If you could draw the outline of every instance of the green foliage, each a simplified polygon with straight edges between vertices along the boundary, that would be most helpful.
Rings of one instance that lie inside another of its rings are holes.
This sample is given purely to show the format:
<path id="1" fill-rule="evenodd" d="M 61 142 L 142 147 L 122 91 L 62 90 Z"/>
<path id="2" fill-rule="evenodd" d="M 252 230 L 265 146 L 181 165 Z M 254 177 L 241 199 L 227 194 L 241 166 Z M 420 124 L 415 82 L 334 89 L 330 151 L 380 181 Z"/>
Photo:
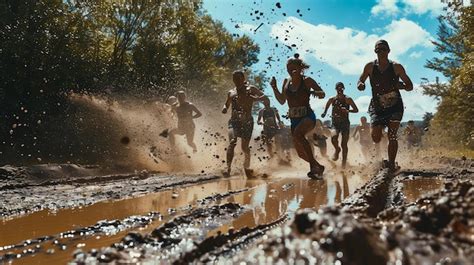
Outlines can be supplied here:
<path id="1" fill-rule="evenodd" d="M 232 86 L 230 73 L 239 68 L 248 68 L 257 61 L 259 48 L 249 37 L 235 37 L 226 30 L 221 23 L 214 20 L 204 12 L 201 1 L 155 0 L 96 1 L 92 0 L 5 0 L 0 2 L 0 120 L 0 137 L 4 139 L 0 153 L 4 159 L 8 149 L 19 154 L 31 153 L 32 146 L 51 139 L 69 137 L 71 142 L 75 135 L 54 135 L 54 121 L 65 120 L 76 111 L 67 98 L 69 91 L 99 94 L 111 94 L 115 97 L 131 97 L 147 99 L 164 99 L 177 90 L 186 90 L 191 98 L 215 100 Z"/>
<path id="2" fill-rule="evenodd" d="M 436 114 L 432 121 L 431 126 L 432 130 L 430 134 L 437 138 L 440 143 L 458 147 L 474 149 L 474 131 L 473 127 L 474 107 L 474 6 L 459 6 L 453 6 L 448 15 L 440 17 L 440 25 L 438 33 L 438 40 L 434 42 L 436 49 L 442 56 L 428 61 L 426 66 L 442 73 L 449 78 L 449 84 L 426 84 L 424 87 L 426 93 L 442 98 Z"/>

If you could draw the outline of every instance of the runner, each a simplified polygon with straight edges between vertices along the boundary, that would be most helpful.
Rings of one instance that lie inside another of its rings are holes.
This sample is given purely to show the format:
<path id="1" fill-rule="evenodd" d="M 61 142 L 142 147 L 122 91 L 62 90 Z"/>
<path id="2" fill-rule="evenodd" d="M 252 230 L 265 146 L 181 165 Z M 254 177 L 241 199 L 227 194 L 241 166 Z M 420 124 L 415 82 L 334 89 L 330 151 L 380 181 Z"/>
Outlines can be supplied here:
<path id="1" fill-rule="evenodd" d="M 331 137 L 331 141 L 335 149 L 334 155 L 332 159 L 335 161 L 338 160 L 340 151 L 342 146 L 342 166 L 345 167 L 347 162 L 348 147 L 347 145 L 349 137 L 350 129 L 349 113 L 357 113 L 358 109 L 355 103 L 352 98 L 348 97 L 344 94 L 344 85 L 342 82 L 338 82 L 335 87 L 337 92 L 336 96 L 330 98 L 327 103 L 324 111 L 322 115 L 323 119 L 326 115 L 327 111 L 330 106 L 332 106 L 332 125 L 335 132 L 333 136 Z M 341 147 L 339 147 L 338 140 L 340 133 L 342 137 L 341 142 Z"/>
<path id="2" fill-rule="evenodd" d="M 252 108 L 255 101 L 260 101 L 266 98 L 261 91 L 254 86 L 248 84 L 243 71 L 235 71 L 233 74 L 233 81 L 236 87 L 229 91 L 225 105 L 223 106 L 222 113 L 226 114 L 229 107 L 232 106 L 231 117 L 228 123 L 229 133 L 229 145 L 227 149 L 227 170 L 224 174 L 226 176 L 230 176 L 232 163 L 234 155 L 234 151 L 238 138 L 241 138 L 241 147 L 245 157 L 244 160 L 244 169 L 248 177 L 251 173 L 250 166 L 250 150 L 249 145 L 252 134 L 254 122 L 252 115 Z"/>
<path id="3" fill-rule="evenodd" d="M 314 146 L 318 147 L 320 150 L 320 152 L 323 157 L 327 157 L 327 141 L 328 137 L 331 137 L 331 132 L 329 128 L 324 125 L 320 119 L 317 119 L 316 122 L 315 126 L 314 131 L 312 134 L 312 139 Z"/>
<path id="4" fill-rule="evenodd" d="M 415 125 L 413 120 L 409 120 L 407 126 L 403 132 L 406 136 L 406 141 L 408 150 L 409 149 L 419 146 L 420 141 L 421 137 L 421 130 L 416 126 Z"/>
<path id="5" fill-rule="evenodd" d="M 281 121 L 279 123 L 279 129 L 277 134 L 275 137 L 275 142 L 278 152 L 280 155 L 280 159 L 279 163 L 282 164 L 289 164 L 291 161 L 291 155 L 292 141 L 291 132 L 290 128 Z"/>
<path id="6" fill-rule="evenodd" d="M 413 90 L 413 85 L 404 68 L 401 64 L 392 61 L 387 58 L 390 51 L 389 44 L 384 40 L 378 40 L 375 45 L 375 52 L 377 55 L 377 59 L 366 64 L 358 82 L 358 90 L 365 90 L 365 81 L 369 76 L 372 89 L 372 99 L 369 108 L 369 113 L 371 117 L 372 131 L 372 138 L 375 143 L 380 142 L 384 127 L 388 127 L 388 160 L 386 165 L 390 171 L 395 172 L 400 168 L 395 162 L 398 149 L 397 132 L 403 116 L 404 108 L 402 98 L 399 90 L 402 89 L 409 91 Z M 404 83 L 399 82 L 400 77 Z"/>
<path id="7" fill-rule="evenodd" d="M 260 110 L 257 122 L 259 125 L 263 125 L 262 138 L 267 147 L 267 151 L 269 154 L 270 158 L 274 156 L 272 142 L 273 137 L 277 134 L 279 128 L 278 125 L 281 121 L 279 114 L 276 108 L 270 106 L 270 101 L 267 97 L 263 100 L 264 108 Z"/>
<path id="8" fill-rule="evenodd" d="M 295 148 L 300 158 L 308 162 L 311 167 L 307 177 L 320 179 L 324 171 L 324 166 L 320 165 L 314 158 L 311 146 L 305 136 L 309 132 L 315 127 L 316 116 L 310 106 L 310 95 L 317 96 L 324 99 L 325 94 L 315 80 L 309 77 L 303 75 L 303 71 L 310 67 L 299 58 L 299 54 L 295 54 L 294 58 L 290 58 L 287 62 L 287 71 L 291 76 L 283 81 L 282 92 L 279 91 L 275 77 L 272 77 L 271 84 L 274 94 L 281 105 L 288 101 L 289 111 L 289 115 L 291 122 L 291 129 Z"/>
<path id="9" fill-rule="evenodd" d="M 355 140 L 359 140 L 359 143 L 361 147 L 361 151 L 366 161 L 368 161 L 373 150 L 372 151 L 373 143 L 370 134 L 370 125 L 367 121 L 367 118 L 363 115 L 360 119 L 361 124 L 357 126 L 354 131 L 352 136 Z"/>
<path id="10" fill-rule="evenodd" d="M 178 91 L 177 93 L 178 105 L 171 105 L 176 113 L 178 120 L 178 127 L 169 131 L 169 139 L 172 147 L 174 148 L 175 144 L 175 140 L 174 136 L 177 134 L 186 136 L 187 144 L 193 148 L 193 153 L 197 152 L 197 148 L 194 142 L 195 125 L 193 120 L 202 116 L 202 113 L 190 102 L 186 101 L 186 95 L 184 91 Z"/>

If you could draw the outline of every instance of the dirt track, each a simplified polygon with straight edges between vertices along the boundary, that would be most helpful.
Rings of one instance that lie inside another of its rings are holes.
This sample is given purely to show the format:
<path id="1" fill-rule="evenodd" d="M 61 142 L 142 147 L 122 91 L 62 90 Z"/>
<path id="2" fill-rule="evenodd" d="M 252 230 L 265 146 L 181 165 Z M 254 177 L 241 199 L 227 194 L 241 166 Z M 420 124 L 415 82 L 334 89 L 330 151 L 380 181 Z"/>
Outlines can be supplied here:
<path id="1" fill-rule="evenodd" d="M 212 175 L 174 176 L 145 172 L 126 174 L 112 174 L 91 169 L 82 175 L 70 169 L 67 178 L 36 178 L 37 170 L 3 168 L 1 175 L 3 182 L 0 191 L 5 203 L 0 206 L 3 218 L 0 229 L 0 260 L 27 263 L 35 262 L 61 265 L 71 260 L 76 263 L 157 261 L 176 264 L 220 260 L 244 261 L 252 263 L 293 263 L 299 260 L 309 263 L 331 263 L 339 260 L 346 264 L 376 264 L 400 261 L 404 264 L 411 264 L 443 262 L 447 264 L 469 264 L 474 258 L 474 183 L 473 161 L 468 160 L 435 159 L 441 167 L 402 171 L 396 178 L 384 171 L 376 172 L 352 168 L 342 171 L 334 169 L 325 174 L 325 181 L 309 180 L 296 174 L 283 174 L 250 180 L 237 176 L 227 179 Z"/>

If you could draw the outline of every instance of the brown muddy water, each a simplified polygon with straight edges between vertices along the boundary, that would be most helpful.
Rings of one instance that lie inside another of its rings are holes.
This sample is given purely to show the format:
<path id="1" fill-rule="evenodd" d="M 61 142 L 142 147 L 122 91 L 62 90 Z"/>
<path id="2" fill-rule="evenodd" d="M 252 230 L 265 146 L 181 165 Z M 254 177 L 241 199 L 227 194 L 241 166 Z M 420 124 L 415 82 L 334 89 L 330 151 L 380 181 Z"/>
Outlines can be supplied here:
<path id="1" fill-rule="evenodd" d="M 441 190 L 444 186 L 445 181 L 443 179 L 433 178 L 420 178 L 422 179 L 405 180 L 402 182 L 403 186 L 403 193 L 405 197 L 406 201 L 410 203 L 415 202 L 421 197 L 428 194 L 437 192 Z"/>
<path id="2" fill-rule="evenodd" d="M 60 210 L 56 212 L 44 211 L 34 213 L 12 219 L 5 219 L 0 222 L 0 256 L 10 255 L 20 257 L 10 260 L 15 264 L 64 264 L 71 260 L 74 251 L 79 248 L 85 251 L 110 245 L 119 241 L 126 234 L 131 231 L 138 231 L 143 234 L 148 233 L 166 221 L 194 209 L 230 202 L 237 203 L 248 209 L 243 214 L 208 232 L 208 237 L 221 232 L 226 232 L 230 229 L 239 229 L 245 227 L 251 227 L 272 222 L 287 214 L 290 220 L 297 209 L 304 208 L 317 208 L 323 205 L 330 205 L 338 203 L 360 186 L 367 181 L 367 177 L 339 172 L 327 174 L 325 181 L 310 180 L 302 177 L 286 177 L 263 179 L 249 179 L 238 177 L 213 181 L 150 194 L 136 198 L 96 203 L 90 206 L 71 209 Z M 100 230 L 93 233 L 66 233 L 70 231 L 92 226 L 102 220 L 122 220 L 136 215 L 145 216 L 151 212 L 160 212 L 160 217 L 150 220 L 147 224 L 126 226 Z M 25 240 L 41 238 L 46 236 L 52 237 L 41 242 L 28 242 Z"/>

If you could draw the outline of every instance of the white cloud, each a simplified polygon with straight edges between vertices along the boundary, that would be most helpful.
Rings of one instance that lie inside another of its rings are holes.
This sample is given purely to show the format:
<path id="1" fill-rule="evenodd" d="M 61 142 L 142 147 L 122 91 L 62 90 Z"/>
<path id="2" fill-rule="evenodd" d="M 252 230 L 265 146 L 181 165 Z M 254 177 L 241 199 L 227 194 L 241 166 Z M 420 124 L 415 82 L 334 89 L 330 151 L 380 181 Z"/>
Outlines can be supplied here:
<path id="1" fill-rule="evenodd" d="M 409 13 L 413 13 L 421 15 L 421 14 L 430 13 L 434 15 L 440 15 L 443 10 L 446 4 L 442 3 L 442 1 L 438 0 L 401 0 L 401 1 L 405 6 L 405 12 Z"/>
<path id="2" fill-rule="evenodd" d="M 414 52 L 410 53 L 409 57 L 415 59 L 421 58 L 422 54 L 424 53 L 420 51 L 416 52 Z"/>
<path id="3" fill-rule="evenodd" d="M 360 112 L 366 112 L 368 109 L 371 99 L 371 97 L 366 95 L 362 96 L 361 96 L 355 99 L 354 100 L 354 101 L 358 108 Z"/>
<path id="4" fill-rule="evenodd" d="M 371 10 L 371 13 L 374 15 L 383 15 L 381 14 L 390 15 L 396 15 L 399 11 L 399 9 L 396 4 L 397 0 L 377 0 L 377 5 L 373 6 Z"/>
<path id="5" fill-rule="evenodd" d="M 405 14 L 415 14 L 420 15 L 424 14 L 429 13 L 436 16 L 441 14 L 446 4 L 439 0 L 377 0 L 377 4 L 371 8 L 371 14 L 376 16 L 381 15 L 385 15 L 394 16 L 399 14 L 402 8 Z"/>
<path id="6" fill-rule="evenodd" d="M 412 120 L 421 120 L 423 116 L 426 112 L 432 112 L 432 113 L 436 112 L 437 105 L 440 102 L 433 97 L 431 97 L 423 94 L 423 90 L 419 85 L 415 85 L 413 91 L 406 91 L 402 90 L 401 93 L 405 108 L 404 116 L 403 121 Z"/>
<path id="7" fill-rule="evenodd" d="M 313 56 L 317 60 L 328 64 L 343 74 L 357 75 L 361 73 L 364 65 L 375 58 L 373 50 L 373 46 L 378 39 L 386 39 L 389 43 L 392 50 L 390 56 L 391 59 L 395 60 L 410 49 L 419 46 L 430 46 L 430 34 L 417 24 L 407 19 L 402 19 L 394 21 L 383 30 L 387 33 L 382 35 L 372 34 L 350 28 L 338 28 L 333 25 L 328 25 L 322 24 L 314 25 L 294 17 L 290 17 L 285 20 L 276 23 L 272 26 L 270 34 L 273 37 L 278 37 L 279 41 L 289 46 L 295 44 L 299 53 L 303 55 Z"/>

